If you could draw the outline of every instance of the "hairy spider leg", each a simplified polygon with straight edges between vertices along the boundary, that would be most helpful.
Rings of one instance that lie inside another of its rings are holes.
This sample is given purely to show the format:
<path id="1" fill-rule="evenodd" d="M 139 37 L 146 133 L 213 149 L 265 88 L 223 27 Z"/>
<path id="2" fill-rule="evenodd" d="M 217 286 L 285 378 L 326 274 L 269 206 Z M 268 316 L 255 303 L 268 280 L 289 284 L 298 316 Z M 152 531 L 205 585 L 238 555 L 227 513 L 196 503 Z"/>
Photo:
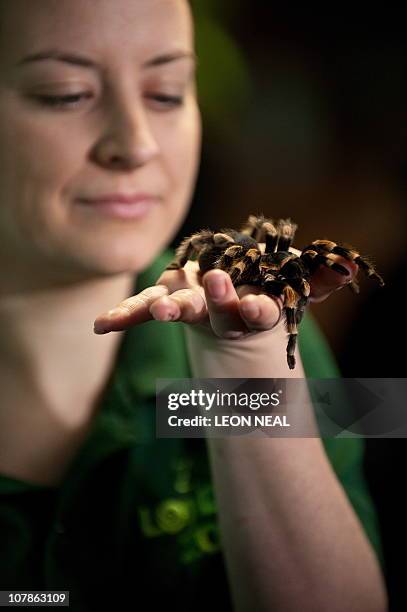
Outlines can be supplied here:
<path id="1" fill-rule="evenodd" d="M 227 234 L 220 232 L 214 233 L 209 230 L 202 230 L 184 239 L 176 249 L 175 257 L 166 268 L 166 270 L 171 270 L 183 268 L 189 259 L 191 259 L 196 255 L 198 258 L 201 272 L 204 272 L 215 267 L 215 262 L 218 258 L 220 253 L 226 248 L 228 244 L 233 244 L 235 240 Z"/>
<path id="2" fill-rule="evenodd" d="M 278 278 L 285 281 L 295 292 L 297 296 L 297 301 L 295 313 L 295 319 L 297 326 L 301 323 L 308 301 L 311 290 L 309 279 L 309 272 L 301 258 L 292 253 L 288 253 L 286 258 L 283 260 Z"/>
<path id="3" fill-rule="evenodd" d="M 321 245 L 313 243 L 303 250 L 300 257 L 312 273 L 321 265 L 328 267 L 345 276 L 349 276 L 349 271 L 344 267 L 330 259 L 326 256 L 330 253 Z"/>
<path id="4" fill-rule="evenodd" d="M 332 253 L 340 255 L 349 260 L 357 264 L 369 278 L 373 278 L 377 280 L 380 286 L 384 286 L 384 281 L 382 277 L 377 273 L 374 267 L 370 261 L 366 257 L 362 257 L 358 252 L 350 248 L 338 244 L 332 249 Z"/>
<path id="5" fill-rule="evenodd" d="M 258 280 L 259 274 L 259 269 L 258 262 L 260 261 L 261 253 L 257 248 L 246 248 L 236 245 L 228 248 L 219 260 L 217 267 L 226 271 L 230 276 L 233 284 L 254 283 Z"/>
<path id="6" fill-rule="evenodd" d="M 351 247 L 347 247 L 328 240 L 317 240 L 312 243 L 313 246 L 326 252 L 342 256 L 344 258 L 357 264 L 369 278 L 373 278 L 377 280 L 380 286 L 384 286 L 384 280 L 376 271 L 374 267 L 366 257 L 362 257 L 358 252 Z M 351 282 L 351 289 L 358 293 L 358 285 Z M 347 270 L 342 266 L 338 266 L 344 270 L 346 274 L 349 274 Z M 335 269 L 334 264 L 329 266 Z"/>
<path id="7" fill-rule="evenodd" d="M 241 229 L 241 233 L 242 233 L 254 238 L 258 242 L 263 242 L 264 238 L 263 227 L 264 223 L 270 221 L 264 217 L 264 215 L 260 214 L 258 215 L 249 215 L 248 219 Z"/>
<path id="8" fill-rule="evenodd" d="M 166 268 L 166 270 L 171 270 L 183 268 L 189 259 L 190 259 L 202 249 L 205 245 L 213 243 L 213 239 L 214 235 L 212 231 L 208 230 L 201 230 L 201 231 L 183 239 L 176 250 L 174 259 L 170 262 Z"/>
<path id="9" fill-rule="evenodd" d="M 243 247 L 235 244 L 235 245 L 228 247 L 224 252 L 218 259 L 215 265 L 215 267 L 224 271 L 230 274 L 231 267 L 236 260 L 241 258 L 240 257 L 244 251 Z M 233 277 L 232 280 L 233 283 Z"/>
<path id="10" fill-rule="evenodd" d="M 297 326 L 301 323 L 303 316 L 309 300 L 309 298 L 303 295 L 299 298 L 297 305 L 296 316 L 296 320 Z"/>
<path id="11" fill-rule="evenodd" d="M 310 276 L 309 271 L 303 260 L 294 253 L 285 252 L 279 252 L 277 257 L 281 257 L 279 275 L 290 284 L 295 291 L 300 295 L 309 296 L 310 292 L 310 287 L 309 280 Z"/>
<path id="12" fill-rule="evenodd" d="M 352 279 L 347 285 L 351 291 L 355 294 L 359 294 L 360 290 L 359 284 L 357 280 L 356 279 Z"/>
<path id="13" fill-rule="evenodd" d="M 203 246 L 199 253 L 198 259 L 200 271 L 200 274 L 203 274 L 209 270 L 216 268 L 219 258 L 225 251 L 229 245 L 234 245 L 234 239 L 229 233 L 222 231 L 223 232 L 218 232 L 213 235 L 213 244 L 207 244 Z"/>
<path id="14" fill-rule="evenodd" d="M 272 220 L 267 218 L 262 215 L 257 216 L 253 215 L 250 215 L 246 223 L 242 227 L 241 232 L 254 238 L 257 243 L 262 242 L 266 242 L 266 247 L 265 252 L 269 252 L 271 253 L 275 252 L 278 239 L 278 233 Z"/>
<path id="15" fill-rule="evenodd" d="M 285 326 L 289 335 L 287 347 L 287 362 L 290 369 L 294 369 L 296 362 L 294 354 L 295 353 L 297 334 L 298 334 L 296 317 L 297 305 L 300 297 L 292 287 L 288 283 L 285 279 L 276 278 L 272 272 L 264 276 L 262 285 L 264 290 L 268 295 L 278 297 L 283 296 L 283 309 L 285 320 Z"/>
<path id="16" fill-rule="evenodd" d="M 297 332 L 296 311 L 299 297 L 289 284 L 286 284 L 283 290 L 284 302 L 284 308 L 286 323 L 286 328 L 289 335 L 287 350 L 287 362 L 290 369 L 294 368 L 296 363 L 294 354 L 296 346 L 298 330 Z"/>
<path id="17" fill-rule="evenodd" d="M 287 263 L 294 259 L 298 259 L 297 255 L 293 253 L 280 251 L 273 253 L 264 253 L 261 257 L 260 266 L 261 274 L 266 275 L 269 273 L 275 274 L 277 275 Z"/>
<path id="18" fill-rule="evenodd" d="M 274 253 L 277 249 L 279 238 L 279 234 L 277 230 L 273 224 L 269 221 L 265 221 L 263 225 L 263 229 L 265 234 L 265 253 Z"/>
<path id="19" fill-rule="evenodd" d="M 308 271 L 303 270 L 303 263 L 298 257 L 296 260 L 288 262 L 288 264 L 282 272 L 285 280 L 297 294 L 298 298 L 295 315 L 295 319 L 298 326 L 301 323 L 305 310 L 307 306 L 311 289 L 309 282 L 303 275 L 308 276 Z M 300 260 L 302 264 L 298 264 Z"/>
<path id="20" fill-rule="evenodd" d="M 288 251 L 291 246 L 293 242 L 296 230 L 298 226 L 291 221 L 291 219 L 280 219 L 277 224 L 278 240 L 277 251 Z"/>
<path id="21" fill-rule="evenodd" d="M 250 215 L 249 216 L 247 220 L 241 227 L 240 232 L 247 235 L 251 237 L 254 237 L 254 235 L 257 229 L 257 225 L 258 219 L 262 216 Z"/>

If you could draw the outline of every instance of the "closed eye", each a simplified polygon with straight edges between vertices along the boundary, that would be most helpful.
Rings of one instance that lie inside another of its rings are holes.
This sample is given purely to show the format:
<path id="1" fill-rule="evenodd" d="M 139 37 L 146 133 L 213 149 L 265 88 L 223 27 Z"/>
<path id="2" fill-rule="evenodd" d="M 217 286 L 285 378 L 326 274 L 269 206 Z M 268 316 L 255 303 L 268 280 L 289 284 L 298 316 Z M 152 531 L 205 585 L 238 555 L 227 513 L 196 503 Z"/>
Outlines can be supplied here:
<path id="1" fill-rule="evenodd" d="M 88 99 L 92 97 L 91 92 L 79 92 L 74 94 L 62 95 L 47 95 L 43 94 L 34 96 L 35 100 L 39 102 L 40 104 L 54 108 L 70 108 L 75 107 L 84 99 Z M 162 94 L 152 94 L 145 96 L 149 99 L 157 103 L 157 104 L 165 109 L 183 106 L 184 100 L 182 96 L 173 96 Z"/>
<path id="2" fill-rule="evenodd" d="M 56 108 L 61 107 L 75 107 L 81 100 L 85 99 L 89 99 L 93 95 L 89 92 L 78 92 L 78 93 L 66 95 L 35 95 L 34 97 L 39 103 L 44 105 Z"/>
<path id="3" fill-rule="evenodd" d="M 173 96 L 162 94 L 147 94 L 146 97 L 151 100 L 158 103 L 160 105 L 165 108 L 178 107 L 182 106 L 184 102 L 184 98 L 181 96 Z"/>

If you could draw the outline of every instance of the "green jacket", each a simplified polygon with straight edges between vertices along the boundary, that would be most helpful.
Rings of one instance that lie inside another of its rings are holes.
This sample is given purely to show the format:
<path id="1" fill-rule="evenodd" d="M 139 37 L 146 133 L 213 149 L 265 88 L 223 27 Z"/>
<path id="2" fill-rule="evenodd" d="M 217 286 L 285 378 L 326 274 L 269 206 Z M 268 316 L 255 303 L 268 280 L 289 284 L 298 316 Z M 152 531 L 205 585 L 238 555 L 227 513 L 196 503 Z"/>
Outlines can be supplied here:
<path id="1" fill-rule="evenodd" d="M 113 374 L 108 382 L 94 428 L 70 468 L 61 487 L 38 486 L 0 475 L 0 590 L 70 590 L 70 608 L 76 612 L 101 609 L 103 605 L 120 610 L 137 610 L 142 599 L 146 602 L 145 610 L 164 603 L 167 610 L 206 610 L 209 605 L 225 610 L 231 609 L 216 517 L 216 505 L 212 488 L 205 439 L 156 439 L 155 434 L 155 378 L 190 378 L 181 324 L 150 322 L 127 331 L 123 337 Z M 380 559 L 382 559 L 375 513 L 362 473 L 363 439 L 324 439 L 328 457 Z M 307 314 L 301 326 L 300 348 L 307 377 L 336 377 L 338 373 L 326 344 L 312 319 Z M 169 258 L 165 253 L 137 280 L 137 292 L 154 283 Z"/>

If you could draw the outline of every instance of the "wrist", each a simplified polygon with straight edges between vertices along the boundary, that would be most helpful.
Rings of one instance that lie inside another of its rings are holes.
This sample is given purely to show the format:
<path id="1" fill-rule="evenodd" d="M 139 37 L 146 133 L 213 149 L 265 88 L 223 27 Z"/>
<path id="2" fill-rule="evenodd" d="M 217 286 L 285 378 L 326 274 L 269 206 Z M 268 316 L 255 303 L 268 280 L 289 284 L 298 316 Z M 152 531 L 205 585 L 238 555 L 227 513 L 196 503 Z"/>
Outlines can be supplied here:
<path id="1" fill-rule="evenodd" d="M 185 331 L 187 347 L 192 370 L 194 377 L 207 378 L 305 378 L 300 356 L 297 348 L 296 355 L 296 367 L 292 371 L 288 368 L 286 356 L 287 333 L 281 321 L 274 329 L 248 334 L 237 339 L 221 338 L 216 336 L 212 331 L 201 326 L 185 326 Z"/>

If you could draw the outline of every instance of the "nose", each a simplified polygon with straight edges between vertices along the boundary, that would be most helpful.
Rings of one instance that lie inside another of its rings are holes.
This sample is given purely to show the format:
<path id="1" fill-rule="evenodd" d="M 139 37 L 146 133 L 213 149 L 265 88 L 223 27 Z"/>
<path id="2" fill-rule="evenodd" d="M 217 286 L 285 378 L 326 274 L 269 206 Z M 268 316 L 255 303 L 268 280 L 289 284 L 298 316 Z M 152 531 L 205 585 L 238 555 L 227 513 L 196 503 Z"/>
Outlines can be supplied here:
<path id="1" fill-rule="evenodd" d="M 154 137 L 146 113 L 140 104 L 134 102 L 111 107 L 108 112 L 107 126 L 93 148 L 91 157 L 94 161 L 106 168 L 117 170 L 131 170 L 145 165 L 157 155 L 159 151 L 158 143 Z"/>

